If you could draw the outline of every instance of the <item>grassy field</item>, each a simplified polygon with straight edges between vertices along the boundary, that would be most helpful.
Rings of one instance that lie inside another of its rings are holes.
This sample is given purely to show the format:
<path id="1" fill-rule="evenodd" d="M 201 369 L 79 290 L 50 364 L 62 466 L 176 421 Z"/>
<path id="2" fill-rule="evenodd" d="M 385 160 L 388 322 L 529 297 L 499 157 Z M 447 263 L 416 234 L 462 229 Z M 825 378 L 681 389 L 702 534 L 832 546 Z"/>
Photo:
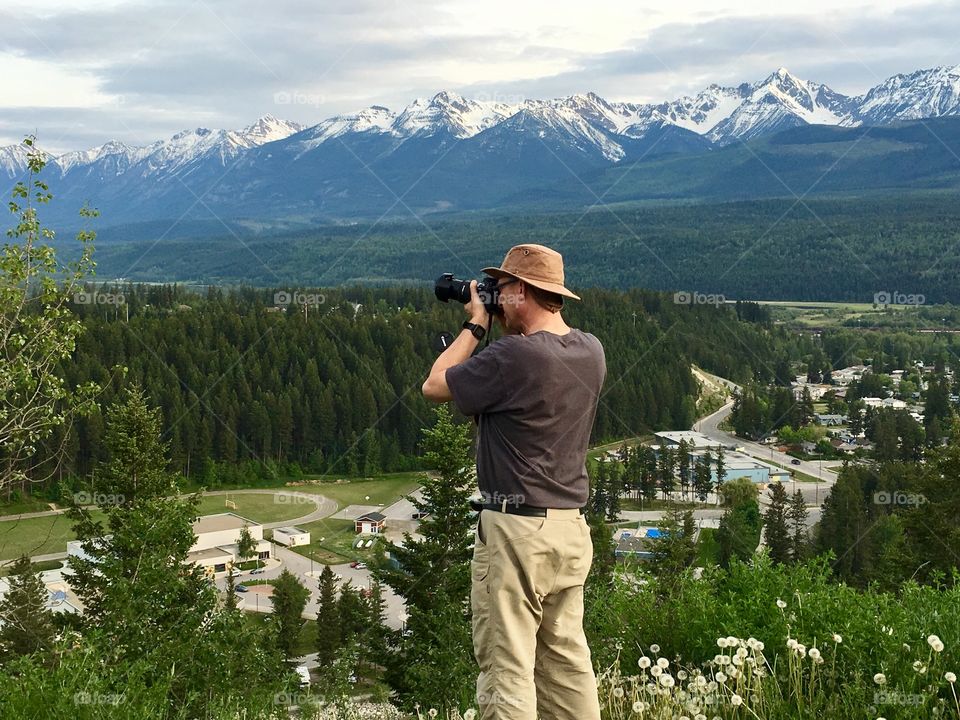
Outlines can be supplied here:
<path id="1" fill-rule="evenodd" d="M 375 505 L 379 504 L 390 505 L 413 491 L 422 484 L 425 474 L 422 472 L 389 473 L 375 478 L 342 479 L 342 482 L 330 481 L 313 483 L 309 481 L 319 479 L 310 477 L 303 479 L 307 484 L 286 487 L 286 489 L 305 493 L 320 494 L 336 501 L 341 508 L 351 504 Z"/>
<path id="2" fill-rule="evenodd" d="M 705 567 L 718 564 L 719 553 L 719 549 L 716 538 L 716 530 L 713 528 L 701 528 L 697 548 L 697 565 Z"/>
<path id="3" fill-rule="evenodd" d="M 377 550 L 379 543 L 375 543 L 371 548 L 357 549 L 352 546 L 358 537 L 355 532 L 354 521 L 329 518 L 298 526 L 311 533 L 311 544 L 296 546 L 292 550 L 321 564 L 333 565 L 357 560 L 368 561 Z"/>
<path id="4" fill-rule="evenodd" d="M 0 559 L 10 559 L 26 554 L 31 556 L 65 552 L 67 541 L 75 539 L 70 520 L 63 515 L 53 515 L 34 518 L 0 521 Z"/>
<path id="5" fill-rule="evenodd" d="M 221 495 L 204 496 L 200 502 L 198 510 L 200 516 L 227 512 L 234 512 L 257 523 L 266 523 L 282 521 L 310 514 L 316 508 L 312 503 L 288 496 L 259 494 L 230 494 L 229 500 L 237 505 L 235 510 L 225 505 L 227 496 Z"/>

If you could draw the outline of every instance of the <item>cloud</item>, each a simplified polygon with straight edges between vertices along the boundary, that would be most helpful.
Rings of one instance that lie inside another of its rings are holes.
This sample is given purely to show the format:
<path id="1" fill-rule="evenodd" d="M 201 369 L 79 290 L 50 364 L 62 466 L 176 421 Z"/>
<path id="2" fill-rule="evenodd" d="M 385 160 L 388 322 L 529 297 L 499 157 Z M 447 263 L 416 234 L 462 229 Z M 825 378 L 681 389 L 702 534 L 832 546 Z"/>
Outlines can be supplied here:
<path id="1" fill-rule="evenodd" d="M 267 112 L 308 124 L 374 103 L 398 109 L 415 98 L 451 88 L 469 96 L 552 97 L 593 90 L 610 99 L 660 101 L 695 92 L 710 83 L 732 84 L 760 79 L 782 64 L 799 76 L 823 82 L 844 93 L 858 93 L 897 72 L 957 62 L 960 7 L 946 3 L 824 9 L 813 0 L 801 11 L 781 14 L 762 3 L 738 3 L 737 13 L 705 2 L 702 8 L 645 13 L 641 8 L 618 10 L 620 3 L 545 14 L 525 5 L 511 16 L 507 0 L 492 0 L 487 17 L 455 0 L 325 0 L 319 4 L 287 0 L 162 0 L 147 2 L 121 1 L 82 11 L 67 7 L 0 11 L 0 72 L 17 80 L 0 91 L 0 145 L 35 129 L 56 140 L 57 149 L 81 148 L 115 138 L 142 144 L 189 127 L 243 127 Z M 277 106 L 277 94 L 305 98 L 307 102 Z"/>

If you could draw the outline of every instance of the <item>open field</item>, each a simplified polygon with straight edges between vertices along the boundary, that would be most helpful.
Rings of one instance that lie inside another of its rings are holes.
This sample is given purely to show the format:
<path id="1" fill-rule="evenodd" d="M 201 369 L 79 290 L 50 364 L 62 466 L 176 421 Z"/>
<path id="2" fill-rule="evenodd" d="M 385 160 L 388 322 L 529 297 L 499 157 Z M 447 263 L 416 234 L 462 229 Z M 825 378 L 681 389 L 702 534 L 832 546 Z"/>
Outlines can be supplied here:
<path id="1" fill-rule="evenodd" d="M 368 561 L 374 554 L 379 544 L 375 543 L 368 549 L 357 549 L 352 546 L 358 537 L 355 532 L 355 523 L 351 520 L 327 518 L 298 526 L 311 533 L 311 544 L 294 547 L 290 549 L 321 564 L 339 564 L 356 560 Z M 372 536 L 364 536 L 367 540 Z"/>
<path id="2" fill-rule="evenodd" d="M 257 523 L 271 523 L 304 516 L 313 511 L 314 505 L 308 501 L 298 501 L 284 502 L 291 499 L 282 495 L 254 494 L 232 494 L 228 495 L 212 495 L 202 497 L 197 510 L 200 515 L 208 515 L 227 512 L 233 512 Z M 228 496 L 230 501 L 236 505 L 236 509 L 226 506 Z"/>

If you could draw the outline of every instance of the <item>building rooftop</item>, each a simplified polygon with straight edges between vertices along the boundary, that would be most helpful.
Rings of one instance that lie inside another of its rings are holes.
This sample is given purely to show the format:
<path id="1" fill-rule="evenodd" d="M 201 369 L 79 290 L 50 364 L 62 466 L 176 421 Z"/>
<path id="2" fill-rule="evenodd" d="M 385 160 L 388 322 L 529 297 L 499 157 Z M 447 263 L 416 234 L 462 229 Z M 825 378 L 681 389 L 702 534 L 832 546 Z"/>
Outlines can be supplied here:
<path id="1" fill-rule="evenodd" d="M 286 526 L 284 527 L 276 528 L 273 533 L 280 532 L 286 534 L 304 534 L 307 532 L 297 527 L 291 526 Z"/>
<path id="2" fill-rule="evenodd" d="M 369 512 L 371 513 L 366 513 L 356 518 L 356 521 L 368 520 L 378 522 L 386 519 L 386 516 L 381 513 L 377 512 Z"/>
<path id="3" fill-rule="evenodd" d="M 259 524 L 253 522 L 234 513 L 221 513 L 219 514 L 203 516 L 196 519 L 193 524 L 193 531 L 195 535 L 226 530 L 239 529 L 245 526 L 254 526 Z"/>
<path id="4" fill-rule="evenodd" d="M 192 552 L 188 553 L 187 560 L 191 562 L 196 562 L 202 560 L 209 560 L 222 558 L 233 559 L 232 553 L 222 548 L 216 547 Z"/>
<path id="5" fill-rule="evenodd" d="M 655 433 L 655 437 L 662 439 L 668 442 L 679 444 L 682 439 L 693 449 L 699 448 L 720 447 L 725 443 L 713 439 L 700 432 L 685 430 L 681 431 L 661 431 Z"/>

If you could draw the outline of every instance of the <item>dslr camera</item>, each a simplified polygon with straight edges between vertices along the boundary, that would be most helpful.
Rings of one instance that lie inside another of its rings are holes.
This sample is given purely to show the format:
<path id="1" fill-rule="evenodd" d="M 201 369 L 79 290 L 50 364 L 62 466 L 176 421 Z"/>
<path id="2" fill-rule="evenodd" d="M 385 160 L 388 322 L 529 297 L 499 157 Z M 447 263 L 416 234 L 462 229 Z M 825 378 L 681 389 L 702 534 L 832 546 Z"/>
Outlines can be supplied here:
<path id="1" fill-rule="evenodd" d="M 471 301 L 470 281 L 456 279 L 452 273 L 443 273 L 435 282 L 434 293 L 438 300 L 445 302 L 452 300 L 465 304 Z M 492 315 L 501 313 L 498 303 L 499 292 L 497 288 L 498 279 L 490 276 L 486 276 L 478 282 L 477 288 L 480 299 L 488 313 Z"/>

